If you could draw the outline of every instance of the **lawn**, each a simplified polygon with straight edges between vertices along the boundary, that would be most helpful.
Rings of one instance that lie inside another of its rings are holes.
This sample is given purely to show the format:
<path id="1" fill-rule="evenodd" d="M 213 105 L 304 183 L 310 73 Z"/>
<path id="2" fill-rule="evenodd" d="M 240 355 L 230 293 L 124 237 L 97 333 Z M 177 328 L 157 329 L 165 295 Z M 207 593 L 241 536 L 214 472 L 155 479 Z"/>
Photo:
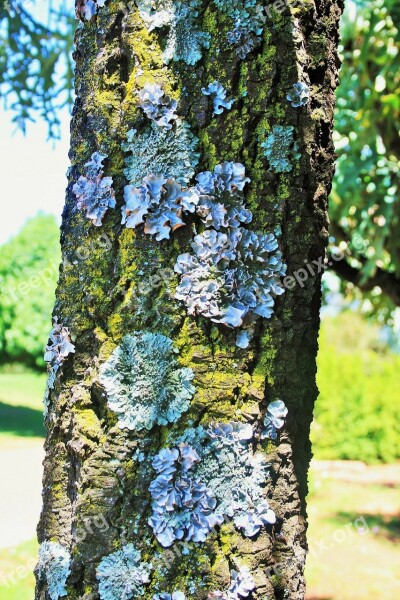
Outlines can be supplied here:
<path id="1" fill-rule="evenodd" d="M 32 372 L 12 372 L 10 373 L 0 373 L 0 446 L 3 446 L 5 442 L 16 441 L 22 442 L 24 438 L 43 438 L 45 433 L 43 422 L 43 398 L 45 386 L 45 375 Z"/>

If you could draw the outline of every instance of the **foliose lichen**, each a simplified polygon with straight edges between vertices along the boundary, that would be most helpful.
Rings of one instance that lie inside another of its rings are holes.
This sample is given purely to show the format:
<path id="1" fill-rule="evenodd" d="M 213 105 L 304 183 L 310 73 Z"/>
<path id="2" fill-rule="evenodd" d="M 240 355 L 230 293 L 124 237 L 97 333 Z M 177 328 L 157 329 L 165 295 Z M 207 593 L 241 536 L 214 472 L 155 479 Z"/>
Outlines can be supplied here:
<path id="1" fill-rule="evenodd" d="M 75 346 L 71 341 L 69 329 L 60 323 L 58 323 L 57 317 L 54 317 L 52 330 L 50 332 L 48 340 L 50 343 L 46 345 L 46 351 L 44 355 L 44 361 L 48 363 L 49 367 L 56 373 L 69 354 L 74 353 L 75 351 Z"/>
<path id="2" fill-rule="evenodd" d="M 197 25 L 196 20 L 198 16 L 199 0 L 189 0 L 185 2 L 178 0 L 138 0 L 137 4 L 141 15 L 149 31 L 162 27 L 168 27 L 167 42 L 162 56 L 164 61 L 167 65 L 171 60 L 178 61 L 183 61 L 190 65 L 196 64 L 202 58 L 202 50 L 209 47 L 210 41 L 210 35 L 200 30 Z"/>
<path id="3" fill-rule="evenodd" d="M 49 335 L 48 341 L 51 343 L 47 344 L 44 356 L 44 361 L 47 362 L 47 373 L 48 375 L 44 397 L 44 416 L 48 415 L 49 405 L 49 398 L 50 390 L 54 389 L 57 373 L 62 364 L 68 356 L 70 354 L 75 352 L 75 347 L 71 341 L 69 329 L 58 323 L 58 318 L 54 316 L 53 323 L 53 327 Z"/>
<path id="4" fill-rule="evenodd" d="M 289 172 L 293 169 L 292 161 L 299 159 L 301 155 L 298 151 L 298 143 L 293 141 L 294 127 L 292 126 L 273 126 L 271 133 L 260 145 L 265 149 L 264 155 L 268 158 L 271 170 L 277 173 Z"/>
<path id="5" fill-rule="evenodd" d="M 255 588 L 255 582 L 252 576 L 248 567 L 242 566 L 239 571 L 233 570 L 231 572 L 231 584 L 226 594 L 227 600 L 239 600 L 248 597 Z"/>
<path id="6" fill-rule="evenodd" d="M 184 593 L 179 591 L 175 591 L 172 595 L 168 593 L 162 593 L 156 594 L 154 595 L 152 600 L 186 600 L 186 597 Z"/>
<path id="7" fill-rule="evenodd" d="M 197 184 L 194 191 L 198 195 L 199 199 L 197 205 L 196 212 L 201 218 L 206 227 L 212 227 L 217 230 L 224 228 L 233 228 L 237 227 L 242 223 L 250 223 L 252 219 L 252 213 L 244 207 L 244 200 L 243 191 L 245 186 L 250 180 L 245 174 L 245 167 L 240 163 L 226 162 L 216 166 L 213 172 L 207 171 L 199 173 L 196 177 Z"/>
<path id="8" fill-rule="evenodd" d="M 78 9 L 78 16 L 83 20 L 89 21 L 93 19 L 96 15 L 99 9 L 105 5 L 106 0 L 83 0 Z"/>
<path id="9" fill-rule="evenodd" d="M 160 85 L 147 83 L 142 90 L 140 90 L 138 94 L 139 98 L 139 104 L 146 115 L 149 119 L 154 121 L 159 127 L 164 127 L 169 130 L 173 127 L 171 121 L 175 121 L 178 117 L 176 113 L 177 105 L 177 101 L 165 95 L 163 90 Z"/>
<path id="10" fill-rule="evenodd" d="M 219 10 L 229 16 L 233 22 L 233 28 L 228 35 L 228 42 L 235 46 L 237 53 L 241 59 L 246 58 L 247 54 L 253 50 L 260 42 L 266 20 L 262 5 L 257 3 L 257 0 L 213 0 Z"/>
<path id="11" fill-rule="evenodd" d="M 70 568 L 71 558 L 69 551 L 63 546 L 58 543 L 50 541 L 45 541 L 39 546 L 38 578 L 46 580 L 48 593 L 51 600 L 56 600 L 67 595 L 66 583 L 67 579 L 71 572 Z"/>
<path id="12" fill-rule="evenodd" d="M 268 318 L 272 316 L 275 297 L 285 292 L 280 279 L 286 272 L 286 267 L 283 263 L 277 240 L 273 234 L 264 234 L 252 232 L 241 227 L 237 227 L 224 233 L 210 229 L 195 237 L 192 243 L 193 254 L 186 253 L 178 256 L 174 270 L 182 276 L 174 297 L 185 302 L 189 315 L 201 315 L 219 323 L 232 327 L 239 327 L 243 324 L 251 324 L 258 317 Z"/>
<path id="13" fill-rule="evenodd" d="M 73 187 L 73 191 L 77 199 L 77 205 L 79 210 L 86 210 L 86 216 L 92 221 L 95 226 L 101 226 L 104 216 L 109 208 L 114 208 L 116 204 L 115 195 L 113 188 L 113 181 L 112 177 L 104 177 L 103 162 L 107 156 L 97 152 L 92 154 L 91 160 L 85 164 L 86 170 L 86 174 L 80 177 Z"/>
<path id="14" fill-rule="evenodd" d="M 303 82 L 298 82 L 294 84 L 292 88 L 287 95 L 287 100 L 290 101 L 293 107 L 298 107 L 305 106 L 309 101 L 310 95 L 310 91 L 308 86 Z"/>
<path id="15" fill-rule="evenodd" d="M 109 359 L 100 368 L 99 380 L 106 390 L 109 409 L 118 414 L 118 426 L 122 429 L 136 430 L 151 429 L 155 424 L 164 425 L 174 422 L 187 410 L 195 389 L 191 382 L 195 376 L 190 368 L 180 368 L 176 358 L 176 352 L 171 339 L 163 335 L 146 332 L 136 333 L 124 336 L 121 345 L 116 348 Z"/>
<path id="16" fill-rule="evenodd" d="M 200 459 L 196 451 L 189 444 L 182 444 L 176 449 L 163 448 L 151 463 L 158 476 L 152 482 L 149 489 L 152 497 L 152 513 L 149 522 L 158 541 L 164 547 L 170 547 L 176 539 L 198 542 L 204 542 L 210 530 L 222 521 L 221 517 L 215 514 L 216 501 L 202 481 L 192 474 L 195 465 Z"/>
<path id="17" fill-rule="evenodd" d="M 200 156 L 196 151 L 199 140 L 191 133 L 189 125 L 178 117 L 172 130 L 159 127 L 153 122 L 149 131 L 139 135 L 135 129 L 130 130 L 127 135 L 127 142 L 121 147 L 130 154 L 125 160 L 126 167 L 124 173 L 130 184 L 136 187 L 141 185 L 143 177 L 151 175 L 161 176 L 175 180 L 182 185 L 186 185 L 193 176 Z"/>
<path id="18" fill-rule="evenodd" d="M 131 543 L 125 546 L 120 550 L 104 557 L 101 561 L 96 570 L 96 576 L 99 583 L 99 593 L 101 600 L 129 600 L 145 593 L 144 585 L 150 582 L 151 564 L 141 561 L 141 552 Z"/>
<path id="19" fill-rule="evenodd" d="M 251 425 L 236 422 L 211 425 L 207 430 L 201 427 L 186 430 L 178 440 L 179 444 L 189 444 L 195 451 L 199 459 L 194 466 L 194 475 L 203 481 L 210 493 L 216 500 L 214 515 L 221 518 L 228 517 L 232 518 L 235 525 L 246 537 L 254 537 L 265 525 L 275 523 L 275 513 L 270 509 L 265 494 L 265 485 L 269 476 L 269 466 L 263 453 L 253 451 L 254 432 Z"/>
<path id="20" fill-rule="evenodd" d="M 220 82 L 216 81 L 210 83 L 207 88 L 202 88 L 203 95 L 209 96 L 213 99 L 214 110 L 213 114 L 218 115 L 222 113 L 224 109 L 229 110 L 232 106 L 234 102 L 234 98 L 229 100 L 226 98 L 227 94 L 225 89 Z"/>
<path id="21" fill-rule="evenodd" d="M 284 425 L 284 420 L 288 413 L 288 410 L 285 404 L 282 400 L 278 400 L 270 403 L 267 408 L 266 414 L 264 418 L 264 429 L 261 434 L 261 439 L 269 438 L 273 440 L 277 439 L 278 432 Z"/>
<path id="22" fill-rule="evenodd" d="M 155 236 L 158 241 L 169 238 L 171 229 L 173 231 L 186 224 L 182 219 L 184 213 L 193 213 L 199 200 L 198 195 L 192 189 L 183 189 L 175 179 L 167 179 L 162 176 L 157 176 L 153 174 L 143 179 L 141 187 L 135 187 L 131 185 L 125 186 L 124 193 L 125 204 L 122 208 L 122 222 L 129 228 L 134 228 L 145 222 L 144 232 Z"/>

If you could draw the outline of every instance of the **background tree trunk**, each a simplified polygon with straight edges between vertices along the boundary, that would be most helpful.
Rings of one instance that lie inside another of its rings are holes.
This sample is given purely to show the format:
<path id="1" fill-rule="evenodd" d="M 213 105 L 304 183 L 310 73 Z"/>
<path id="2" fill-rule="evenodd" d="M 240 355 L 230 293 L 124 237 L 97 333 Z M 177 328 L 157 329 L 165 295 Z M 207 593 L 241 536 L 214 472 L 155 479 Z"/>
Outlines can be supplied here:
<path id="1" fill-rule="evenodd" d="M 139 229 L 128 229 L 119 223 L 125 180 L 123 173 L 125 153 L 122 147 L 128 130 L 143 127 L 143 113 L 137 104 L 137 93 L 147 81 L 157 81 L 179 98 L 178 111 L 200 140 L 198 173 L 225 161 L 242 162 L 251 181 L 246 189 L 246 204 L 254 214 L 252 229 L 272 232 L 281 227 L 279 243 L 290 274 L 325 255 L 327 239 L 327 201 L 333 173 L 334 154 L 331 137 L 338 60 L 336 54 L 341 3 L 332 0 L 300 3 L 272 10 L 272 6 L 262 3 L 268 14 L 261 43 L 242 61 L 225 39 L 232 22 L 210 1 L 202 1 L 197 19 L 199 30 L 211 33 L 210 47 L 193 67 L 180 60 L 164 66 L 160 53 L 164 30 L 148 31 L 134 3 L 110 0 L 91 21 L 79 24 L 76 35 L 76 99 L 71 129 L 71 167 L 62 227 L 63 258 L 54 313 L 69 329 L 77 351 L 65 360 L 50 396 L 44 480 L 43 511 L 38 529 L 39 541 L 51 540 L 67 548 L 72 556 L 71 573 L 67 581 L 68 599 L 99 599 L 96 570 L 102 558 L 131 542 L 142 551 L 142 558 L 155 566 L 143 597 L 151 599 L 156 591 L 184 591 L 189 598 L 206 598 L 210 592 L 229 588 L 232 568 L 248 565 L 256 584 L 251 598 L 304 598 L 305 586 L 307 472 L 311 454 L 309 431 L 317 390 L 315 381 L 321 273 L 312 274 L 277 299 L 273 318 L 258 321 L 255 336 L 246 350 L 235 347 L 236 332 L 206 319 L 189 317 L 183 304 L 173 297 L 178 277 L 169 272 L 168 279 L 141 294 L 140 287 L 164 269 L 172 270 L 178 254 L 190 251 L 191 226 L 184 227 L 172 234 L 170 241 L 159 242 Z M 189 555 L 176 555 L 163 570 L 156 563 L 164 553 L 147 522 L 151 512 L 149 486 L 155 472 L 140 468 L 134 451 L 153 457 L 165 444 L 168 432 L 182 433 L 186 427 L 215 422 L 245 421 L 259 428 L 269 402 L 282 398 L 289 410 L 286 422 L 276 442 L 254 443 L 271 465 L 271 477 L 265 482 L 268 501 L 278 518 L 276 526 L 263 528 L 253 539 L 245 536 L 231 523 L 225 523 L 202 544 L 191 543 Z M 196 392 L 187 413 L 174 425 L 139 432 L 120 429 L 99 382 L 99 369 L 127 333 L 146 331 L 170 336 L 179 352 L 179 364 L 193 369 Z M 101 228 L 95 227 L 77 207 L 72 189 L 95 150 L 108 156 L 104 173 L 114 179 L 118 209 L 108 211 Z M 290 172 L 272 173 L 261 145 L 264 126 L 293 125 L 301 156 Z M 213 118 L 209 100 L 200 90 L 217 79 L 235 101 L 232 108 Z M 308 82 L 311 100 L 307 106 L 294 109 L 285 97 L 296 81 Z M 50 599 L 45 576 L 37 579 L 36 600 Z"/>

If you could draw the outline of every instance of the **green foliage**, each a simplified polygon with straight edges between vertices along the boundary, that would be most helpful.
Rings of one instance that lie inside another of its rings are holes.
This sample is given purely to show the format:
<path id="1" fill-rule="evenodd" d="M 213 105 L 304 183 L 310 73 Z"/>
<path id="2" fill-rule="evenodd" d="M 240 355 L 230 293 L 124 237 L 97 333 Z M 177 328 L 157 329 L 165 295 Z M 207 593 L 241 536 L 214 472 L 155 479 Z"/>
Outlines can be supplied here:
<path id="1" fill-rule="evenodd" d="M 315 410 L 315 420 L 312 430 L 312 438 L 316 459 L 342 459 L 361 460 L 367 462 L 390 462 L 400 458 L 400 408 L 398 402 L 398 390 L 400 366 L 400 356 L 389 351 L 379 338 L 379 329 L 370 325 L 355 312 L 345 312 L 335 318 L 328 318 L 323 321 L 320 337 L 320 344 L 317 381 L 320 391 Z"/>
<path id="2" fill-rule="evenodd" d="M 70 105 L 72 100 L 72 82 L 73 76 L 72 55 L 74 20 L 71 3 L 64 0 L 57 0 L 55 9 L 51 1 L 45 0 L 48 10 L 46 25 L 35 18 L 35 13 L 40 11 L 39 3 L 34 1 L 29 2 L 17 0 L 0 0 L 0 94 L 5 106 L 14 112 L 13 121 L 24 130 L 28 121 L 37 113 L 48 123 L 50 137 L 58 137 L 59 120 L 58 115 L 61 108 L 66 105 Z"/>
<path id="3" fill-rule="evenodd" d="M 50 317 L 54 303 L 54 294 L 60 260 L 59 237 L 59 229 L 53 216 L 39 215 L 28 222 L 20 233 L 0 248 L 0 362 L 20 361 L 33 366 L 43 365 L 43 353 L 50 327 Z"/>
<path id="4" fill-rule="evenodd" d="M 359 285 L 373 281 L 378 271 L 400 275 L 400 262 L 398 230 L 399 226 L 399 194 L 400 144 L 399 140 L 400 120 L 400 7 L 397 0 L 375 0 L 355 4 L 350 0 L 342 20 L 342 42 L 341 51 L 343 62 L 340 75 L 335 126 L 335 141 L 338 154 L 337 170 L 331 200 L 332 231 L 336 241 L 350 241 L 352 256 L 348 263 L 359 271 Z M 393 306 L 384 302 L 378 288 L 368 297 L 376 309 L 382 309 L 387 316 Z M 386 276 L 388 287 L 382 291 L 388 291 L 393 278 Z M 398 279 L 395 284 L 399 298 Z"/>

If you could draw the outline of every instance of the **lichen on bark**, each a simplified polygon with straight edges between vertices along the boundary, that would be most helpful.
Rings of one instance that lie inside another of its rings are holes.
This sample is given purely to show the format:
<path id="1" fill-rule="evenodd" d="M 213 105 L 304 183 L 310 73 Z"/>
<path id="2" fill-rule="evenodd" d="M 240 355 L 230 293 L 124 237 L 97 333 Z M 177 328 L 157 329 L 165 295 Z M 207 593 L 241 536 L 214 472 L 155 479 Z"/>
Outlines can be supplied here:
<path id="1" fill-rule="evenodd" d="M 159 84 L 166 95 L 177 100 L 179 116 L 199 140 L 197 172 L 212 171 L 216 165 L 231 161 L 243 163 L 250 181 L 245 200 L 254 217 L 253 229 L 267 234 L 281 229 L 280 243 L 289 274 L 324 255 L 327 238 L 327 201 L 333 170 L 332 125 L 337 62 L 336 51 L 340 3 L 330 0 L 288 5 L 280 13 L 269 8 L 263 30 L 251 52 L 241 59 L 229 39 L 233 18 L 219 11 L 215 2 L 198 0 L 195 19 L 196 29 L 208 35 L 209 48 L 201 47 L 201 58 L 193 65 L 181 60 L 164 63 L 165 33 L 161 27 L 150 31 L 133 1 L 108 0 L 92 20 L 78 24 L 76 36 L 76 97 L 71 130 L 71 163 L 61 236 L 63 257 L 54 312 L 71 331 L 76 353 L 63 363 L 62 373 L 49 393 L 50 414 L 46 450 L 42 517 L 38 529 L 40 541 L 55 540 L 71 553 L 71 572 L 65 585 L 71 600 L 99 600 L 97 570 L 102 560 L 132 543 L 145 564 L 154 565 L 143 588 L 143 599 L 179 590 L 189 599 L 205 599 L 210 593 L 230 590 L 232 573 L 248 568 L 255 583 L 252 599 L 304 598 L 304 566 L 306 551 L 306 516 L 307 468 L 311 456 L 309 429 L 316 394 L 315 374 L 320 296 L 320 277 L 310 277 L 278 298 L 272 319 L 258 321 L 248 348 L 235 347 L 236 331 L 201 317 L 188 316 L 184 307 L 174 299 L 178 280 L 172 269 L 179 255 L 189 251 L 194 227 L 202 226 L 197 216 L 161 243 L 137 229 L 124 228 L 120 222 L 127 154 L 124 148 L 129 130 L 135 129 L 140 137 L 149 126 L 137 97 L 146 84 Z M 255 431 L 254 444 L 270 466 L 264 487 L 265 496 L 276 517 L 276 524 L 262 527 L 257 535 L 249 538 L 230 521 L 216 527 L 201 544 L 188 541 L 188 549 L 178 544 L 163 550 L 147 522 L 151 514 L 151 459 L 173 439 L 177 440 L 189 429 L 216 423 L 242 422 L 251 424 Z M 176 422 L 134 432 L 119 428 L 117 416 L 108 408 L 106 394 L 99 377 L 100 370 L 127 333 L 144 331 L 169 337 L 179 352 L 176 356 L 179 367 L 193 370 L 196 391 L 188 408 Z M 118 209 L 107 211 L 101 228 L 95 227 L 77 207 L 73 189 L 94 151 L 108 156 L 103 176 L 112 177 Z M 294 127 L 301 157 L 290 172 L 271 172 L 260 141 L 274 126 Z M 289 411 L 277 440 L 260 439 L 267 406 L 281 398 Z M 216 80 L 236 102 L 218 116 L 202 90 Z M 311 91 L 308 105 L 294 108 L 286 98 L 294 83 L 304 80 Z M 315 33 L 325 42 L 324 61 L 313 56 Z M 46 580 L 38 578 L 35 600 L 48 600 Z M 80 261 L 75 249 L 82 245 L 88 250 Z M 101 232 L 111 243 L 106 247 L 98 242 Z M 279 577 L 269 576 L 275 565 L 279 565 Z"/>

